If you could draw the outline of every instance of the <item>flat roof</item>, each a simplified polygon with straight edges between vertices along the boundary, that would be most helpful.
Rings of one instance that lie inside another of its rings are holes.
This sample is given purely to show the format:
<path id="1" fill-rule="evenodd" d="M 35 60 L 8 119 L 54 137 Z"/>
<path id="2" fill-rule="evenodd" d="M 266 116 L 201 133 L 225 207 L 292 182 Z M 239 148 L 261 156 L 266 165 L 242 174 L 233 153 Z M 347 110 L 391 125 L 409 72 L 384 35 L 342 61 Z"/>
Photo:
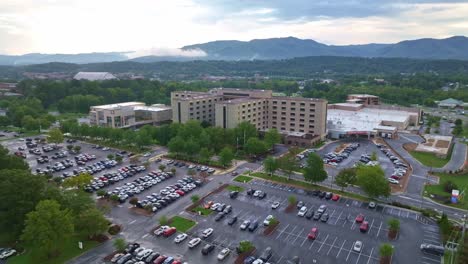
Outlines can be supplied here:
<path id="1" fill-rule="evenodd" d="M 393 130 L 393 127 L 381 125 L 382 121 L 405 122 L 409 118 L 411 114 L 410 112 L 393 110 L 383 109 L 364 108 L 357 111 L 352 111 L 337 109 L 328 109 L 327 114 L 327 126 L 329 130 L 348 132 L 357 131 L 374 131 L 377 129 Z"/>
<path id="2" fill-rule="evenodd" d="M 324 99 L 314 98 L 309 98 L 299 97 L 281 96 L 274 96 L 270 99 L 282 100 L 286 100 L 303 101 L 311 101 L 322 102 L 326 102 L 328 101 Z"/>
<path id="3" fill-rule="evenodd" d="M 367 94 L 349 94 L 348 96 L 363 97 L 368 97 L 377 98 L 378 96 Z"/>
<path id="4" fill-rule="evenodd" d="M 256 101 L 266 100 L 266 98 L 259 98 L 246 97 L 242 98 L 237 98 L 229 100 L 228 100 L 217 102 L 219 104 L 236 104 L 249 102 Z"/>
<path id="5" fill-rule="evenodd" d="M 363 106 L 363 104 L 353 103 L 337 103 L 335 104 L 331 104 L 334 105 L 340 106 L 351 107 L 358 108 Z"/>
<path id="6" fill-rule="evenodd" d="M 149 111 L 153 112 L 166 111 L 170 109 L 171 109 L 171 107 L 163 106 L 137 106 L 133 108 L 136 111 L 140 110 L 141 111 Z"/>
<path id="7" fill-rule="evenodd" d="M 126 102 L 122 103 L 110 104 L 104 105 L 92 106 L 92 108 L 105 109 L 113 109 L 123 107 L 129 107 L 131 106 L 146 105 L 142 102 Z"/>

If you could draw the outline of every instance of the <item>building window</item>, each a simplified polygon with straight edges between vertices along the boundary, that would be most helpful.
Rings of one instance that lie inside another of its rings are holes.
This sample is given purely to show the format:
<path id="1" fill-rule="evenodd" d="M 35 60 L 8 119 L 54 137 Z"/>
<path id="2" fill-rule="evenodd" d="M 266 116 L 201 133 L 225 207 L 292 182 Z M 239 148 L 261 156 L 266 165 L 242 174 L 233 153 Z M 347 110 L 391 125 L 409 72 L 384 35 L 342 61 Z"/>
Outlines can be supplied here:
<path id="1" fill-rule="evenodd" d="M 299 126 L 303 128 L 304 126 L 304 124 L 300 124 Z"/>
<path id="2" fill-rule="evenodd" d="M 305 103 L 300 103 L 300 106 L 305 106 Z"/>
<path id="3" fill-rule="evenodd" d="M 285 110 L 286 110 L 286 107 L 283 107 L 280 109 Z"/>
<path id="4" fill-rule="evenodd" d="M 273 109 L 276 110 L 277 108 L 277 106 L 273 106 L 272 110 Z"/>
<path id="5" fill-rule="evenodd" d="M 300 122 L 304 122 L 305 120 L 304 119 L 300 119 Z"/>
<path id="6" fill-rule="evenodd" d="M 294 123 L 290 123 L 290 126 L 293 127 L 296 125 Z"/>
<path id="7" fill-rule="evenodd" d="M 295 121 L 295 118 L 290 118 L 290 121 L 293 122 Z"/>
<path id="8" fill-rule="evenodd" d="M 277 102 L 278 101 L 273 101 L 273 105 L 274 103 L 276 106 Z"/>
<path id="9" fill-rule="evenodd" d="M 286 112 L 281 112 L 281 115 L 286 115 Z"/>
<path id="10" fill-rule="evenodd" d="M 309 128 L 315 128 L 315 126 L 313 125 L 309 125 Z"/>
<path id="11" fill-rule="evenodd" d="M 291 105 L 294 106 L 297 104 L 295 102 L 291 102 Z"/>
<path id="12" fill-rule="evenodd" d="M 305 115 L 304 114 L 300 114 L 300 117 L 304 117 Z"/>
<path id="13" fill-rule="evenodd" d="M 295 113 L 290 113 L 290 116 L 295 116 Z"/>
<path id="14" fill-rule="evenodd" d="M 275 125 L 278 123 L 275 121 L 273 121 L 272 124 Z"/>
<path id="15" fill-rule="evenodd" d="M 189 107 L 191 108 L 188 110 L 193 111 L 193 107 Z"/>
<path id="16" fill-rule="evenodd" d="M 285 127 L 281 127 L 282 132 L 283 131 L 286 130 Z"/>
<path id="17" fill-rule="evenodd" d="M 301 108 L 300 111 L 303 112 L 306 110 L 303 108 Z"/>
<path id="18" fill-rule="evenodd" d="M 282 105 L 286 105 L 286 102 L 284 101 L 281 102 Z"/>
<path id="19" fill-rule="evenodd" d="M 304 133 L 305 131 L 301 129 L 298 131 Z"/>
<path id="20" fill-rule="evenodd" d="M 275 111 L 273 111 L 272 114 L 275 115 L 278 113 Z"/>
<path id="21" fill-rule="evenodd" d="M 310 104 L 310 107 L 315 107 L 315 104 Z"/>
<path id="22" fill-rule="evenodd" d="M 281 120 L 286 120 L 286 117 L 281 117 Z"/>
<path id="23" fill-rule="evenodd" d="M 294 107 L 293 107 L 289 110 L 294 111 L 297 109 Z"/>
<path id="24" fill-rule="evenodd" d="M 315 118 L 315 115 L 309 115 L 310 118 Z"/>
<path id="25" fill-rule="evenodd" d="M 291 128 L 290 131 L 293 132 L 296 130 L 293 128 Z"/>

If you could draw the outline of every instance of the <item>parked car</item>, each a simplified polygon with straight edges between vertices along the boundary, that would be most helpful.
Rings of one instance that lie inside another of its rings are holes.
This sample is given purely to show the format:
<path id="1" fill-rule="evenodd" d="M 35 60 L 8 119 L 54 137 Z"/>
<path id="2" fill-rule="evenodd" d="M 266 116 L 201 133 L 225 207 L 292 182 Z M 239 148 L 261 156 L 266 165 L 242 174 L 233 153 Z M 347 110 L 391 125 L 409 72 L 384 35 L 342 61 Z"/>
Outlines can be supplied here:
<path id="1" fill-rule="evenodd" d="M 361 252 L 362 248 L 363 245 L 361 241 L 357 240 L 359 241 L 355 241 L 355 243 L 353 245 L 353 251 L 358 252 L 358 253 Z"/>
<path id="2" fill-rule="evenodd" d="M 423 244 L 420 245 L 420 248 L 422 252 L 435 255 L 442 256 L 444 255 L 445 249 L 443 246 L 436 245 L 423 243 Z"/>
<path id="3" fill-rule="evenodd" d="M 358 214 L 355 219 L 356 223 L 362 223 L 364 221 L 365 217 L 363 214 Z"/>
<path id="4" fill-rule="evenodd" d="M 201 239 L 199 238 L 193 238 L 193 239 L 189 241 L 188 246 L 189 248 L 193 248 L 197 246 L 201 243 Z"/>
<path id="5" fill-rule="evenodd" d="M 208 244 L 204 246 L 201 251 L 203 255 L 207 255 L 212 252 L 215 247 L 215 246 L 211 244 Z"/>
<path id="6" fill-rule="evenodd" d="M 258 221 L 255 221 L 253 222 L 249 225 L 248 230 L 251 232 L 253 232 L 257 229 L 258 225 Z"/>
<path id="7" fill-rule="evenodd" d="M 306 206 L 302 206 L 297 214 L 297 215 L 302 217 L 306 214 L 307 210 L 307 207 Z"/>
<path id="8" fill-rule="evenodd" d="M 238 217 L 237 216 L 233 216 L 233 217 L 229 219 L 227 223 L 228 225 L 232 225 L 237 221 Z"/>
<path id="9" fill-rule="evenodd" d="M 224 250 L 223 248 L 217 256 L 217 259 L 220 261 L 225 259 L 230 253 L 231 252 L 229 248 L 224 248 Z"/>
<path id="10" fill-rule="evenodd" d="M 318 234 L 318 229 L 319 228 L 316 227 L 312 228 L 308 235 L 308 239 L 316 240 L 315 239 L 317 238 Z"/>
<path id="11" fill-rule="evenodd" d="M 273 215 L 268 215 L 263 222 L 264 227 L 265 226 L 268 226 L 273 218 L 274 218 Z"/>
<path id="12" fill-rule="evenodd" d="M 177 235 L 175 239 L 174 240 L 175 243 L 179 243 L 183 241 L 188 237 L 187 234 L 183 233 L 178 235 Z"/>
<path id="13" fill-rule="evenodd" d="M 250 220 L 246 220 L 240 225 L 240 229 L 242 230 L 246 230 L 249 226 L 250 224 Z"/>
<path id="14" fill-rule="evenodd" d="M 213 232 L 214 231 L 213 228 L 209 228 L 205 229 L 202 233 L 202 236 L 205 238 L 209 237 Z"/>
<path id="15" fill-rule="evenodd" d="M 272 203 L 271 207 L 272 209 L 276 209 L 280 206 L 280 202 L 276 201 Z"/>
<path id="16" fill-rule="evenodd" d="M 360 231 L 364 233 L 368 231 L 369 225 L 368 221 L 363 221 L 360 226 Z"/>

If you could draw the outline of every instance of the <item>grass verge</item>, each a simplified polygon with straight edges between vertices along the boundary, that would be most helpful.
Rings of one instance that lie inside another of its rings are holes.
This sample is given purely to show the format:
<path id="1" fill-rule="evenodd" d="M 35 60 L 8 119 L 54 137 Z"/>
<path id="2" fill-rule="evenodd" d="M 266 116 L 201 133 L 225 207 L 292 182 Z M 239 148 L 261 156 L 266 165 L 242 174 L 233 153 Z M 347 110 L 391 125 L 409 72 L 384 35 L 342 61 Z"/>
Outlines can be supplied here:
<path id="1" fill-rule="evenodd" d="M 436 173 L 435 175 L 439 177 L 439 184 L 435 185 L 426 185 L 425 188 L 426 195 L 434 195 L 433 200 L 437 201 L 456 208 L 468 209 L 468 203 L 465 198 L 460 201 L 456 204 L 450 203 L 451 192 L 445 192 L 445 186 L 450 182 L 453 184 L 461 191 L 468 187 L 468 173 L 458 174 Z"/>
<path id="2" fill-rule="evenodd" d="M 63 241 L 61 250 L 61 254 L 54 258 L 50 259 L 44 259 L 37 257 L 37 249 L 26 249 L 26 253 L 10 258 L 7 262 L 7 264 L 27 264 L 31 263 L 52 264 L 60 264 L 65 263 L 69 260 L 99 245 L 99 242 L 95 241 L 83 240 L 78 237 L 74 237 L 68 241 Z M 83 249 L 78 249 L 78 243 L 79 241 L 83 242 Z"/>
<path id="3" fill-rule="evenodd" d="M 205 207 L 199 206 L 191 210 L 192 212 L 199 213 L 199 211 L 201 215 L 204 216 L 210 215 L 213 211 L 209 209 L 207 209 L 203 208 Z"/>
<path id="4" fill-rule="evenodd" d="M 244 190 L 244 188 L 239 186 L 233 185 L 228 185 L 226 189 L 230 191 L 234 191 L 243 192 Z"/>
<path id="5" fill-rule="evenodd" d="M 242 175 L 236 177 L 235 176 L 234 181 L 245 183 L 250 182 L 253 178 L 248 176 Z"/>
<path id="6" fill-rule="evenodd" d="M 250 174 L 252 175 L 252 176 L 275 182 L 283 183 L 300 187 L 307 190 L 320 190 L 342 195 L 362 201 L 370 201 L 370 199 L 366 197 L 357 194 L 339 191 L 339 190 L 332 189 L 321 186 L 306 182 L 298 180 L 293 179 L 289 179 L 289 180 L 285 177 L 274 175 L 271 176 L 268 174 L 258 172 Z"/>
<path id="7" fill-rule="evenodd" d="M 424 165 L 430 167 L 437 168 L 441 168 L 443 167 L 450 161 L 453 149 L 452 145 L 449 150 L 449 152 L 446 158 L 441 158 L 436 156 L 435 154 L 423 152 L 414 151 L 410 151 L 410 154 L 416 159 Z"/>
<path id="8" fill-rule="evenodd" d="M 178 216 L 174 216 L 171 220 L 170 222 L 170 226 L 174 227 L 180 232 L 185 232 L 191 228 L 195 225 L 196 225 L 196 222 L 192 220 Z"/>

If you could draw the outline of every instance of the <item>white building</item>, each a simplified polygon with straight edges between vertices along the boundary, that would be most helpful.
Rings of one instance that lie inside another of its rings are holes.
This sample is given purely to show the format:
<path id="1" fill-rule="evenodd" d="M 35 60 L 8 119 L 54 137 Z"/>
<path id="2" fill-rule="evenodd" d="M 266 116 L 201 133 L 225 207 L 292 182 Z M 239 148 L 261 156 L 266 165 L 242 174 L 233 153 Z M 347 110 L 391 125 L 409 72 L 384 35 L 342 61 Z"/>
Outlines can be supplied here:
<path id="1" fill-rule="evenodd" d="M 106 80 L 117 79 L 114 75 L 108 72 L 78 72 L 74 77 L 73 79 L 78 80 L 101 81 Z"/>

